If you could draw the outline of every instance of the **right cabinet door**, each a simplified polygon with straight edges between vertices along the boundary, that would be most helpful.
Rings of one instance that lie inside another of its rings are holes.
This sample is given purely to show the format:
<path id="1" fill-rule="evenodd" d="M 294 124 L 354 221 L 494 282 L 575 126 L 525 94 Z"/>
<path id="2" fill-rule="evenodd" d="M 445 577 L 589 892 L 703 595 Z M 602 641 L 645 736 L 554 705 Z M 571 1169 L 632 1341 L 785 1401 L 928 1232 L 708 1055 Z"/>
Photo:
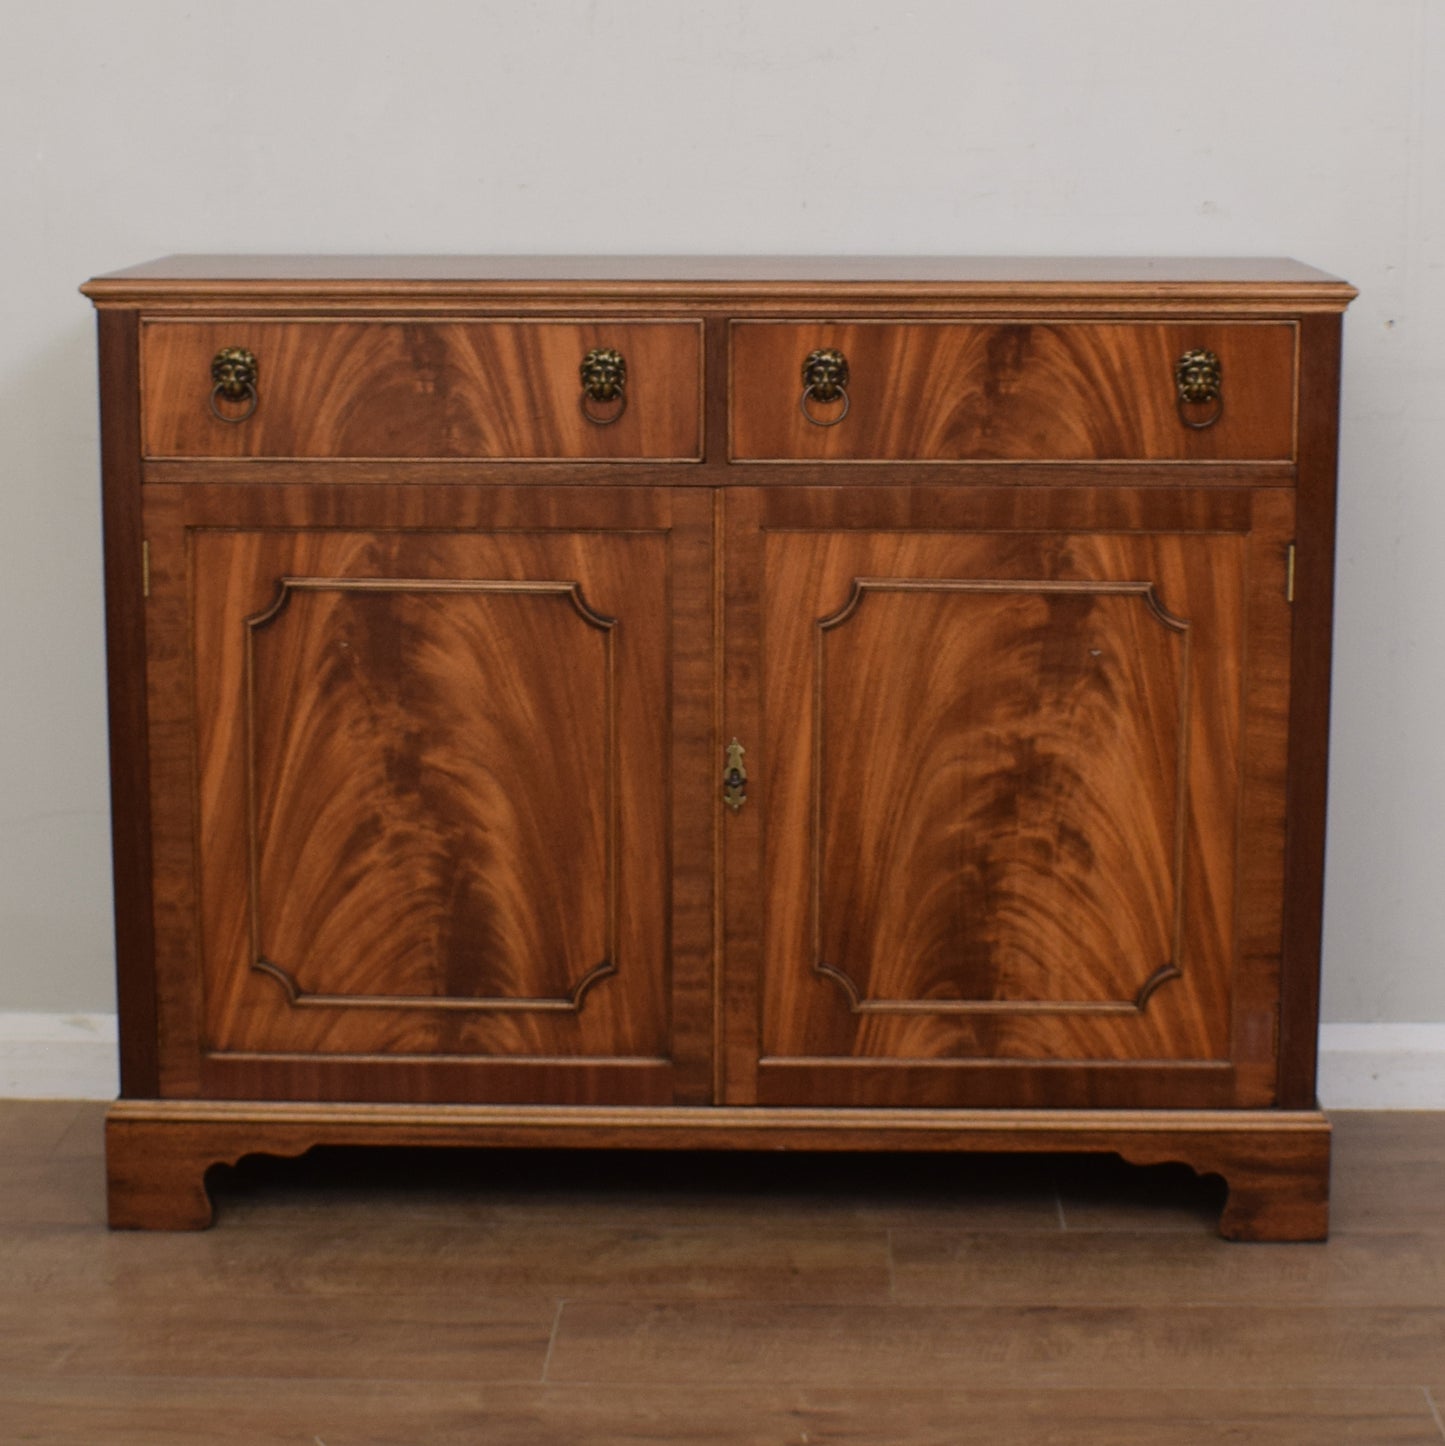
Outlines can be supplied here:
<path id="1" fill-rule="evenodd" d="M 1290 611 L 1286 588 L 1294 500 L 1290 490 L 1165 485 L 1152 487 L 786 487 L 737 491 L 727 499 L 727 732 L 744 744 L 749 800 L 727 823 L 727 1094 L 732 1100 L 785 1104 L 1207 1107 L 1268 1104 L 1274 1097 L 1283 868 Z"/>

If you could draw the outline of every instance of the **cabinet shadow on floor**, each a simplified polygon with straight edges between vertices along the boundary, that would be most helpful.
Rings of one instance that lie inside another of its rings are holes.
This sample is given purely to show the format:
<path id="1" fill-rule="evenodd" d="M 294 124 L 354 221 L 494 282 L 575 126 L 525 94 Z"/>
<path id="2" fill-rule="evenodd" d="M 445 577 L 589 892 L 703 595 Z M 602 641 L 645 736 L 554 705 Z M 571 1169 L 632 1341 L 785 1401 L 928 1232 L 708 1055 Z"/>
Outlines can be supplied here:
<path id="1" fill-rule="evenodd" d="M 1227 1192 L 1219 1177 L 1197 1175 L 1185 1165 L 1131 1166 L 1115 1156 L 1060 1156 L 818 1153 L 419 1149 L 320 1147 L 295 1160 L 250 1155 L 234 1167 L 216 1166 L 207 1176 L 220 1225 L 243 1217 L 249 1224 L 283 1223 L 301 1212 L 358 1217 L 414 1213 L 470 1219 L 524 1215 L 538 1219 L 658 1226 L 761 1222 L 783 1217 L 793 1225 L 909 1226 L 932 1225 L 994 1230 L 1214 1230 Z"/>

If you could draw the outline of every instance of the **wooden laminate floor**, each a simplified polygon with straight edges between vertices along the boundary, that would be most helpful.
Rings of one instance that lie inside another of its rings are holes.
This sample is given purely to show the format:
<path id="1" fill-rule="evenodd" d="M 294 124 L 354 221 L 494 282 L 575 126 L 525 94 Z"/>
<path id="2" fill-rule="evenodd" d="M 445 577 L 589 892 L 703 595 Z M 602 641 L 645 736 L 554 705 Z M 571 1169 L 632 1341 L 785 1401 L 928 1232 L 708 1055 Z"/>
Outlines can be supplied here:
<path id="1" fill-rule="evenodd" d="M 1445 1431 L 1445 1114 L 1338 1114 L 1332 1240 L 1324 1246 L 1230 1246 L 1214 1236 L 1218 1188 L 1180 1169 L 1133 1170 L 1104 1161 L 905 1157 L 322 1153 L 300 1162 L 251 1161 L 221 1177 L 217 1227 L 199 1235 L 109 1234 L 104 1227 L 100 1105 L 0 1101 L 0 1446 L 29 1441 L 97 1446 L 303 1445 L 685 1443 L 689 1446 L 1189 1445 L 1193 1443 L 1444 1443 Z"/>

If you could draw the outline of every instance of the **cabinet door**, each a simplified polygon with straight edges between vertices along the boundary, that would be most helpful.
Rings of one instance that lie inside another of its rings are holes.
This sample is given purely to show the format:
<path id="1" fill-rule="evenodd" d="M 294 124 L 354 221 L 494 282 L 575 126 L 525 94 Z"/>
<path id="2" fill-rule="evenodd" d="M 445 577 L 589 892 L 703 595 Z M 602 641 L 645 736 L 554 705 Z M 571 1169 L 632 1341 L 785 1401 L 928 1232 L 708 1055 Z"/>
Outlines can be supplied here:
<path id="1" fill-rule="evenodd" d="M 651 489 L 193 485 L 153 488 L 147 502 L 151 592 L 148 612 L 164 1084 L 168 1093 L 260 1097 L 659 1102 L 706 1097 L 710 1075 L 709 821 L 678 803 L 710 787 L 711 507 L 704 495 Z"/>
<path id="2" fill-rule="evenodd" d="M 731 674 L 725 727 L 744 745 L 749 799 L 727 825 L 729 1098 L 776 1103 L 1123 1106 L 1261 1104 L 1273 1097 L 1281 907 L 1289 626 L 1285 573 L 1294 502 L 1288 489 L 1188 491 L 1163 485 L 1126 489 L 1020 487 L 760 489 L 728 498 L 726 655 Z"/>

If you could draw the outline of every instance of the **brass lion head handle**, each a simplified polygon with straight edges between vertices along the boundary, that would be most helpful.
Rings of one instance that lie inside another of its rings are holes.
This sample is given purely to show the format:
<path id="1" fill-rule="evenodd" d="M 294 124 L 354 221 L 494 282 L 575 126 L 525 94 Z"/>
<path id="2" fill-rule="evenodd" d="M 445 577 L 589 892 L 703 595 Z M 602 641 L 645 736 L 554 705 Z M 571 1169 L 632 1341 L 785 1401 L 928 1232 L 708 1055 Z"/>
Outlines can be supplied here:
<path id="1" fill-rule="evenodd" d="M 819 349 L 810 353 L 803 365 L 802 374 L 804 388 L 800 401 L 800 408 L 805 418 L 815 426 L 830 427 L 841 423 L 848 414 L 850 402 L 846 388 L 850 379 L 848 362 L 843 353 L 833 349 Z M 842 410 L 833 418 L 821 418 L 810 409 L 810 401 L 828 403 L 842 401 Z"/>
<path id="2" fill-rule="evenodd" d="M 580 408 L 587 420 L 595 425 L 609 425 L 616 422 L 627 408 L 625 388 L 627 376 L 625 359 L 620 351 L 607 348 L 593 348 L 587 352 L 580 366 L 581 386 Z M 598 405 L 613 408 L 610 412 L 599 412 Z"/>
<path id="3" fill-rule="evenodd" d="M 1223 413 L 1222 372 L 1219 357 L 1205 349 L 1191 349 L 1183 354 L 1176 364 L 1175 373 L 1178 409 L 1181 420 L 1191 429 L 1204 430 L 1218 422 Z M 1207 414 L 1196 415 L 1192 409 L 1209 407 Z"/>
<path id="4" fill-rule="evenodd" d="M 211 412 L 218 420 L 229 423 L 243 422 L 253 414 L 258 404 L 258 369 L 256 357 L 251 351 L 240 347 L 224 347 L 216 353 L 211 365 L 211 377 L 213 384 L 209 402 Z M 218 408 L 217 401 L 223 398 L 228 402 L 245 402 L 245 410 L 235 414 L 229 414 Z"/>

